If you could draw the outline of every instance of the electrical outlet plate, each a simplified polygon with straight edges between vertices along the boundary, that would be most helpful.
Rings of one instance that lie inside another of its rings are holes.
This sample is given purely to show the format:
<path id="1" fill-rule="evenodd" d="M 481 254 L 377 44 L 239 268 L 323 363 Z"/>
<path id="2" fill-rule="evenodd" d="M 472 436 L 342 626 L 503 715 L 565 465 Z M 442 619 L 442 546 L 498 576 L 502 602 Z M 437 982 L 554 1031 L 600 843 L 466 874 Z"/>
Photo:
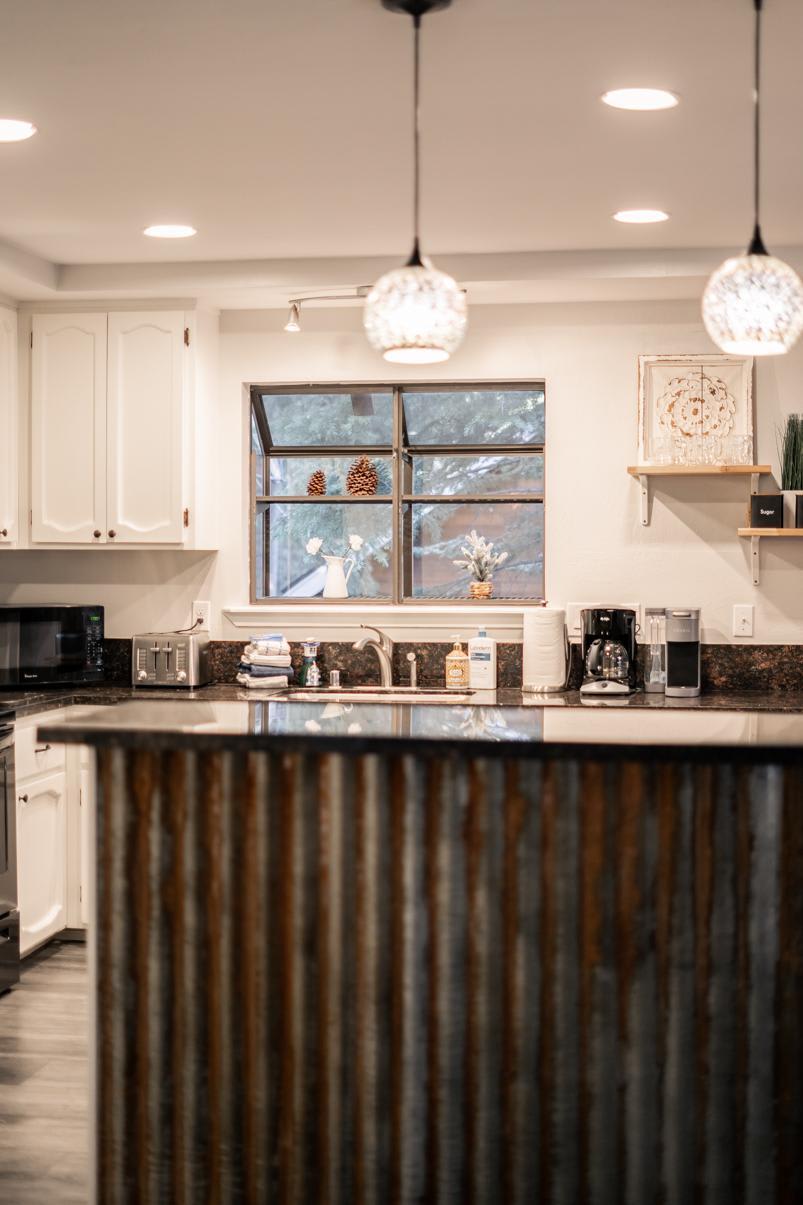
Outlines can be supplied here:
<path id="1" fill-rule="evenodd" d="M 210 631 L 211 627 L 211 601 L 199 601 L 195 600 L 192 605 L 191 626 L 195 625 L 195 631 Z M 199 617 L 203 622 L 197 623 Z"/>
<path id="2" fill-rule="evenodd" d="M 738 604 L 733 606 L 732 635 L 736 637 L 752 637 L 754 629 L 754 608 L 752 604 Z"/>
<path id="3" fill-rule="evenodd" d="M 581 617 L 581 610 L 597 607 L 615 606 L 636 611 L 637 624 L 641 625 L 641 603 L 620 603 L 610 604 L 595 602 L 576 603 L 572 602 L 566 604 L 566 621 L 569 638 L 579 640 L 582 634 Z"/>

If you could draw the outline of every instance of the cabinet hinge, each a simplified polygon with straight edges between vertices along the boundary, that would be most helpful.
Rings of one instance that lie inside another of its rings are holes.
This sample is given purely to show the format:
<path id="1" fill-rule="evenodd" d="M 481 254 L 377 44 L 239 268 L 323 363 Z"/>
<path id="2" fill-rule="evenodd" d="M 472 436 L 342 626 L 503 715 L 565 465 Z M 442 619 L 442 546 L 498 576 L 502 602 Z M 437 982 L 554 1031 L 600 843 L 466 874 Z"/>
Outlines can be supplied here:
<path id="1" fill-rule="evenodd" d="M 189 526 L 189 508 L 185 508 L 183 512 L 183 526 L 188 529 Z"/>
<path id="2" fill-rule="evenodd" d="M 184 328 L 184 342 L 185 346 L 190 346 L 190 329 L 188 326 Z"/>

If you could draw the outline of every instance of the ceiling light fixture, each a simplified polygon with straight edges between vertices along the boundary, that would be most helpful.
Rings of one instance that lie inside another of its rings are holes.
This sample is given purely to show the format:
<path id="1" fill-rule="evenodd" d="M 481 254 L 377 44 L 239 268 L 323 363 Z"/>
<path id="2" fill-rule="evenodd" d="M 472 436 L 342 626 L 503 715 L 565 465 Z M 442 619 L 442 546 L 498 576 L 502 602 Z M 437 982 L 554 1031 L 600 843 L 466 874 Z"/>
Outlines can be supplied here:
<path id="1" fill-rule="evenodd" d="M 601 100 L 608 106 L 624 110 L 639 111 L 655 111 L 669 109 L 677 106 L 679 102 L 678 94 L 662 89 L 637 87 L 639 88 L 623 88 L 607 91 L 601 96 Z"/>
<path id="2" fill-rule="evenodd" d="M 364 326 L 370 343 L 390 362 L 412 364 L 434 363 L 447 360 L 463 339 L 467 324 L 467 308 L 465 294 L 452 277 L 434 268 L 420 250 L 420 41 L 421 19 L 426 14 L 449 6 L 452 0 L 382 0 L 383 6 L 391 11 L 404 13 L 412 17 L 414 29 L 414 238 L 411 256 L 405 265 L 386 274 L 379 279 L 367 298 L 364 313 Z"/>
<path id="3" fill-rule="evenodd" d="M 25 140 L 37 133 L 37 127 L 31 122 L 22 120 L 7 118 L 0 118 L 0 142 L 15 142 Z"/>
<path id="4" fill-rule="evenodd" d="M 754 224 L 752 240 L 745 255 L 726 260 L 711 276 L 704 293 L 702 307 L 704 324 L 712 340 L 726 353 L 750 355 L 772 355 L 785 353 L 794 345 L 803 330 L 803 283 L 792 267 L 768 253 L 760 230 L 760 76 L 762 0 L 753 0 L 755 11 L 754 60 Z"/>
<path id="5" fill-rule="evenodd" d="M 361 300 L 366 298 L 371 291 L 372 285 L 361 285 L 348 292 L 322 294 L 291 298 L 288 302 L 290 308 L 288 320 L 283 329 L 289 333 L 299 333 L 301 329 L 300 316 L 302 304 L 314 302 L 332 302 Z"/>
<path id="6" fill-rule="evenodd" d="M 634 209 L 630 210 L 622 210 L 613 214 L 613 219 L 619 222 L 629 224 L 642 224 L 659 223 L 668 220 L 669 214 L 663 210 L 651 209 Z"/>
<path id="7" fill-rule="evenodd" d="M 154 238 L 171 239 L 179 239 L 194 236 L 198 231 L 190 225 L 178 224 L 157 224 L 146 227 L 143 232 L 146 236 Z"/>

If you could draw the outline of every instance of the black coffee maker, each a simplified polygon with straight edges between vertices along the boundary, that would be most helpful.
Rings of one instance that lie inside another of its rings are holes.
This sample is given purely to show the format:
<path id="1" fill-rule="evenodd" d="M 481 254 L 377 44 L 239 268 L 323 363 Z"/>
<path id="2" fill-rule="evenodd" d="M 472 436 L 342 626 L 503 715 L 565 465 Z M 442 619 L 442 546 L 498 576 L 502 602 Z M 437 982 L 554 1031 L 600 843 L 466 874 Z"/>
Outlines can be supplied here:
<path id="1" fill-rule="evenodd" d="M 616 608 L 594 608 L 581 610 L 584 677 L 580 694 L 600 697 L 629 695 L 636 689 L 635 682 L 637 650 L 636 637 L 638 629 L 636 612 L 630 609 Z"/>

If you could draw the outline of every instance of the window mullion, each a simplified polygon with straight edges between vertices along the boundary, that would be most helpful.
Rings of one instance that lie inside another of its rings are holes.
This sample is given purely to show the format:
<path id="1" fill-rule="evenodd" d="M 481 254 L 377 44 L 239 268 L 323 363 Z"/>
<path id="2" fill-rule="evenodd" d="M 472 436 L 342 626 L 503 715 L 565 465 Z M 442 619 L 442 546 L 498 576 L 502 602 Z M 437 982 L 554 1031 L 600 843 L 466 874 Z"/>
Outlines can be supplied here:
<path id="1" fill-rule="evenodd" d="M 393 418 L 392 487 L 392 595 L 394 604 L 400 603 L 402 599 L 403 583 L 402 562 L 406 552 L 403 545 L 402 522 L 403 509 L 401 501 L 404 487 L 402 478 L 403 466 L 403 413 L 401 387 L 395 386 L 393 392 Z"/>

